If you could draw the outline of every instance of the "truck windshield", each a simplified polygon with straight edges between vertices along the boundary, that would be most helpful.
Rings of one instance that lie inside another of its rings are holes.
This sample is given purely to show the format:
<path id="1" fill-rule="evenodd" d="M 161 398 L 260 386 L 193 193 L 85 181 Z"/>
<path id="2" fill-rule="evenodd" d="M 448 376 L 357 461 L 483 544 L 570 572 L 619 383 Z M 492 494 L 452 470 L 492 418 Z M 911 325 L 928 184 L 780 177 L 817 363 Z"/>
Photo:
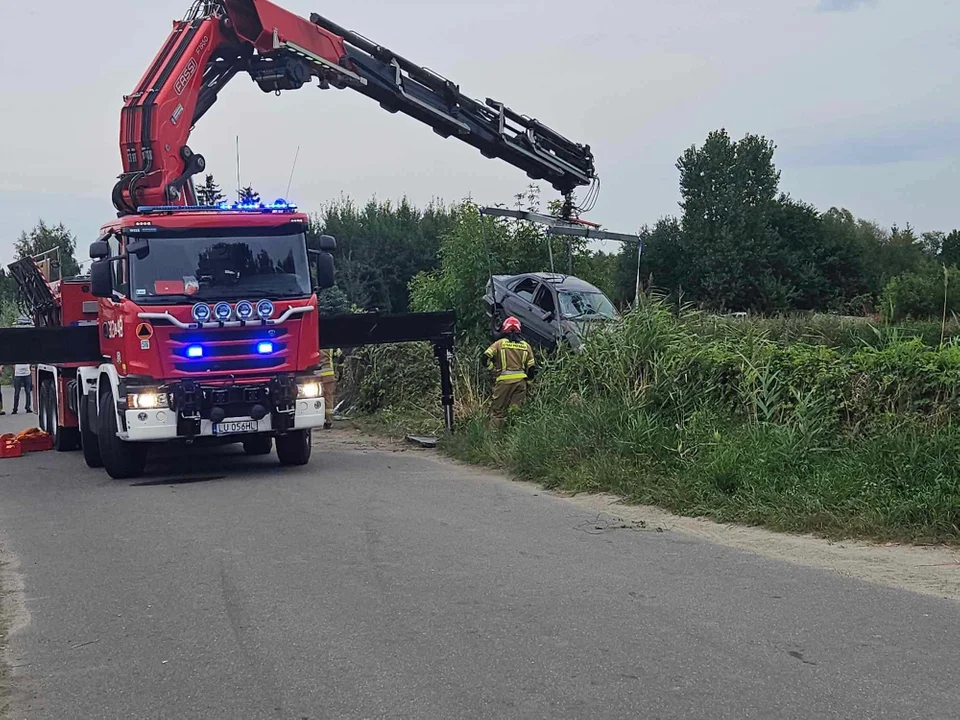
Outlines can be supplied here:
<path id="1" fill-rule="evenodd" d="M 602 292 L 572 291 L 559 291 L 558 296 L 561 312 L 564 318 L 571 319 L 601 318 L 608 319 L 613 319 L 617 317 L 616 311 L 609 299 Z"/>
<path id="2" fill-rule="evenodd" d="M 214 237 L 177 234 L 150 235 L 149 253 L 143 258 L 130 257 L 132 298 L 137 302 L 147 304 L 160 304 L 186 300 L 254 300 L 259 297 L 276 298 L 308 297 L 311 293 L 311 280 L 304 236 L 300 233 L 282 235 L 220 236 Z"/>

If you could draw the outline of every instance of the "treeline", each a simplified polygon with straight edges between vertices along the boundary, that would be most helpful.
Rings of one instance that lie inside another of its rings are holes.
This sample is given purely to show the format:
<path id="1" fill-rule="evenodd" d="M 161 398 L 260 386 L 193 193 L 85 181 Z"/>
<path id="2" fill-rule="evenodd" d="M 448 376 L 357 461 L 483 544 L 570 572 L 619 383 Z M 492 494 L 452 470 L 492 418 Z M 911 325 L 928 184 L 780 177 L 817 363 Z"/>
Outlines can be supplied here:
<path id="1" fill-rule="evenodd" d="M 848 210 L 832 208 L 825 212 L 779 191 L 780 173 L 774 163 L 775 145 L 763 137 L 748 135 L 736 142 L 723 130 L 711 133 L 701 147 L 690 147 L 678 160 L 682 214 L 643 228 L 642 285 L 710 310 L 769 313 L 817 310 L 856 315 L 879 313 L 893 320 L 938 316 L 944 305 L 944 268 L 955 268 L 960 262 L 960 231 L 917 234 L 910 226 L 885 229 L 870 221 L 858 219 Z M 620 254 L 614 296 L 622 303 L 633 300 L 638 249 L 625 247 Z M 947 298 L 947 311 L 960 312 L 960 287 Z"/>
<path id="2" fill-rule="evenodd" d="M 682 213 L 642 228 L 641 286 L 704 309 L 772 314 L 794 311 L 826 311 L 848 315 L 882 315 L 889 320 L 924 319 L 960 312 L 960 231 L 917 233 L 910 226 L 885 228 L 836 207 L 823 212 L 779 191 L 780 173 L 774 163 L 775 145 L 761 136 L 748 135 L 734 142 L 723 129 L 710 134 L 702 145 L 688 148 L 677 161 Z M 566 246 L 536 228 L 518 223 L 480 219 L 473 204 L 433 202 L 420 209 L 404 198 L 397 202 L 340 198 L 314 212 L 307 235 L 312 245 L 325 233 L 337 237 L 337 288 L 322 298 L 326 312 L 342 311 L 351 307 L 397 313 L 411 309 L 411 286 L 423 306 L 448 305 L 470 323 L 479 311 L 479 298 L 488 274 L 567 268 Z M 627 246 L 614 255 L 595 251 L 576 241 L 571 249 L 574 273 L 605 290 L 621 307 L 633 302 L 637 278 L 637 247 Z M 17 258 L 60 246 L 66 275 L 77 271 L 76 239 L 65 227 L 41 222 L 16 241 Z M 212 175 L 197 186 L 200 202 L 213 205 L 228 199 Z M 513 197 L 514 208 L 540 210 L 540 196 L 534 186 Z M 0 303 L 11 308 L 17 289 L 5 272 L 0 273 Z M 259 202 L 259 193 L 248 185 L 236 197 L 245 202 Z"/>

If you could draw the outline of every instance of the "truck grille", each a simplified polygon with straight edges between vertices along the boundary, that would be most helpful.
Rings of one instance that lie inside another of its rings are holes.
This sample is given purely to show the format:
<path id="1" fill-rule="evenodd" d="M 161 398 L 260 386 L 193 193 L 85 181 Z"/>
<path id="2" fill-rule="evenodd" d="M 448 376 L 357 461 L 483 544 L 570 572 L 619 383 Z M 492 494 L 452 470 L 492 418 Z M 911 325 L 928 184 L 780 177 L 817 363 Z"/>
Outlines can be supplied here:
<path id="1" fill-rule="evenodd" d="M 170 334 L 167 344 L 168 353 L 173 360 L 173 368 L 177 375 L 205 375 L 219 373 L 237 373 L 284 369 L 290 364 L 291 346 L 296 344 L 285 327 L 249 327 L 245 328 L 212 328 L 206 331 L 176 331 Z M 258 344 L 269 341 L 273 345 L 272 352 L 265 354 L 258 353 Z M 189 357 L 189 350 L 195 347 L 202 348 L 202 357 Z"/>

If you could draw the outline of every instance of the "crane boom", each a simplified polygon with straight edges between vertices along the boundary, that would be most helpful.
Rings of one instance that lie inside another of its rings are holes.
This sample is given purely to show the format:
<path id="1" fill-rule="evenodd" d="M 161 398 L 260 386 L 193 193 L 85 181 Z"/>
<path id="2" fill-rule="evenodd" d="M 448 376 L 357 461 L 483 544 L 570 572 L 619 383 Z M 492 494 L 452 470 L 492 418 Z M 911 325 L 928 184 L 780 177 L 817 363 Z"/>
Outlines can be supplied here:
<path id="1" fill-rule="evenodd" d="M 307 20 L 267 0 L 196 0 L 184 19 L 175 22 L 171 33 L 132 94 L 124 98 L 120 138 L 123 171 L 112 195 L 119 215 L 134 214 L 141 205 L 191 205 L 197 202 L 191 178 L 205 169 L 205 160 L 186 145 L 192 128 L 211 109 L 223 87 L 239 72 L 246 72 L 265 93 L 299 89 L 315 78 L 321 88 L 352 89 L 378 102 L 386 111 L 403 113 L 431 127 L 439 136 L 456 138 L 478 149 L 486 158 L 499 158 L 524 171 L 532 179 L 545 180 L 565 196 L 568 209 L 575 189 L 592 183 L 596 175 L 591 147 L 575 143 L 550 128 L 491 99 L 481 102 L 465 96 L 453 82 L 315 13 Z"/>

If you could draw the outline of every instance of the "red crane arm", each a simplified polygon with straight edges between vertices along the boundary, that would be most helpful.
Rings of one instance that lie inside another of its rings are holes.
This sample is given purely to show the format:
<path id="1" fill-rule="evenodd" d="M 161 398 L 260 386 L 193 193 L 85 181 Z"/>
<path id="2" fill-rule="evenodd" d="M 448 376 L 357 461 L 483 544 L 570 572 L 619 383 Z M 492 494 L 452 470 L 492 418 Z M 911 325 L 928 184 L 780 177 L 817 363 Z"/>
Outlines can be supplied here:
<path id="1" fill-rule="evenodd" d="M 131 95 L 125 97 L 120 136 L 123 171 L 112 195 L 119 214 L 134 214 L 141 205 L 193 205 L 197 201 L 191 178 L 205 169 L 205 160 L 186 145 L 192 128 L 215 103 L 218 92 L 240 71 L 248 73 L 264 92 L 294 91 L 316 77 L 320 88 L 351 88 L 378 102 L 386 111 L 403 113 L 428 125 L 443 137 L 454 137 L 477 148 L 485 157 L 502 159 L 526 172 L 532 179 L 546 179 L 566 196 L 569 216 L 574 188 L 595 181 L 594 159 L 589 146 L 575 144 L 544 125 L 488 98 L 485 104 L 462 95 L 455 83 L 317 15 L 304 19 L 267 0 L 196 0 L 184 19 L 174 23 L 173 30 Z"/>

